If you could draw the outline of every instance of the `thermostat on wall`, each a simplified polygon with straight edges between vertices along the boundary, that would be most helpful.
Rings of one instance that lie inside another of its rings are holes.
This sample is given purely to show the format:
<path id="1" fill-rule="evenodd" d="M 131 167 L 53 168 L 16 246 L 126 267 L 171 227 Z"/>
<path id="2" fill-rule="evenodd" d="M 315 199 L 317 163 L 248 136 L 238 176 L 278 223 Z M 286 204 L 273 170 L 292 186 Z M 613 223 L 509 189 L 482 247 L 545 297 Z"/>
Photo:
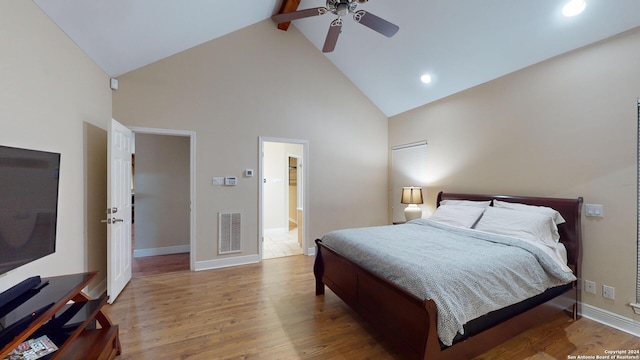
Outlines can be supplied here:
<path id="1" fill-rule="evenodd" d="M 229 176 L 225 177 L 225 185 L 230 185 L 232 186 L 237 185 L 237 178 L 234 176 Z"/>

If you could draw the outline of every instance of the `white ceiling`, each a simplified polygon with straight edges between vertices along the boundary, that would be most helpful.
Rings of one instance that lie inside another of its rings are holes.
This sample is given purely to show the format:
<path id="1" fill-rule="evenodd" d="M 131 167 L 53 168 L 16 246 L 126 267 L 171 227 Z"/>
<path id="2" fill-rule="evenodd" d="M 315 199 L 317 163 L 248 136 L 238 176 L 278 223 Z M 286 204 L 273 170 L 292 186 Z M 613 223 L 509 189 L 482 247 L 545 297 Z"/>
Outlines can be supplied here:
<path id="1" fill-rule="evenodd" d="M 589 0 L 585 13 L 573 18 L 563 18 L 560 10 L 567 0 L 372 0 L 358 7 L 398 25 L 401 29 L 393 38 L 387 38 L 347 18 L 334 52 L 326 55 L 359 89 L 389 117 L 496 78 L 541 61 L 636 27 L 640 26 L 640 0 Z M 278 12 L 283 0 L 33 0 L 37 5 L 111 77 L 115 77 L 184 50 L 263 20 Z M 320 50 L 334 14 L 297 20 L 292 23 Z M 326 5 L 324 0 L 301 0 L 299 10 Z M 430 72 L 434 80 L 427 86 L 418 79 L 425 72 Z"/>

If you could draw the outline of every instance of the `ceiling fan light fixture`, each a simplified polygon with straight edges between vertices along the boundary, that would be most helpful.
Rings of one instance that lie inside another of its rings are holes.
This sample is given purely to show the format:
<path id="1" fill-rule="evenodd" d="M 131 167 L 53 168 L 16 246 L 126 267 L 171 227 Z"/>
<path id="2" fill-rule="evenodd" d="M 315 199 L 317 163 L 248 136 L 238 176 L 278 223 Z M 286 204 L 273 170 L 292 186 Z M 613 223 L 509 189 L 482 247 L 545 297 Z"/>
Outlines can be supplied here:
<path id="1" fill-rule="evenodd" d="M 337 15 L 337 19 L 333 20 L 330 25 L 322 50 L 322 52 L 332 52 L 334 49 L 342 28 L 343 22 L 343 18 L 347 15 L 353 13 L 353 17 L 356 22 L 369 28 L 387 37 L 391 37 L 395 35 L 399 29 L 398 26 L 386 20 L 364 10 L 356 11 L 357 7 L 359 3 L 365 3 L 369 0 L 326 0 L 326 7 L 318 7 L 289 12 L 280 13 L 272 16 L 271 19 L 278 24 L 295 20 L 331 13 Z"/>
<path id="2" fill-rule="evenodd" d="M 342 3 L 338 5 L 336 9 L 336 14 L 341 17 L 343 17 L 349 14 L 349 6 L 346 4 Z"/>
<path id="3" fill-rule="evenodd" d="M 571 0 L 567 3 L 566 3 L 562 10 L 563 15 L 566 17 L 572 17 L 578 15 L 584 11 L 586 7 L 586 1 L 584 0 Z"/>

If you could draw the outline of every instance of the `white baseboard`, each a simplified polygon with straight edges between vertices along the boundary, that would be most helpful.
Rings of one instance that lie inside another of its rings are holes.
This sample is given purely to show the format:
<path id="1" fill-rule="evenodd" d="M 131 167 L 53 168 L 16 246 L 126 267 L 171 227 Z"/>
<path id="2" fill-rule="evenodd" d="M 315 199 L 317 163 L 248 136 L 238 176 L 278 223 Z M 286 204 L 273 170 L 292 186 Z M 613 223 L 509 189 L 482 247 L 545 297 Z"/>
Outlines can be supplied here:
<path id="1" fill-rule="evenodd" d="M 190 245 L 179 245 L 177 246 L 172 246 L 156 248 L 152 248 L 144 249 L 134 250 L 133 255 L 134 258 L 146 257 L 151 256 L 165 255 L 183 253 L 190 253 Z"/>
<path id="2" fill-rule="evenodd" d="M 107 286 L 106 282 L 107 282 L 106 278 L 105 278 L 90 291 L 88 291 L 88 288 L 83 289 L 83 293 L 84 291 L 90 298 L 95 299 L 99 298 L 102 294 L 106 292 L 107 288 Z"/>
<path id="3" fill-rule="evenodd" d="M 197 271 L 208 270 L 228 267 L 258 263 L 260 260 L 259 255 L 252 255 L 233 257 L 229 257 L 218 259 L 203 261 L 196 262 L 194 270 Z"/>
<path id="4" fill-rule="evenodd" d="M 640 322 L 593 306 L 587 304 L 581 303 L 581 315 L 585 317 L 603 324 L 616 329 L 626 332 L 635 336 L 640 337 Z"/>

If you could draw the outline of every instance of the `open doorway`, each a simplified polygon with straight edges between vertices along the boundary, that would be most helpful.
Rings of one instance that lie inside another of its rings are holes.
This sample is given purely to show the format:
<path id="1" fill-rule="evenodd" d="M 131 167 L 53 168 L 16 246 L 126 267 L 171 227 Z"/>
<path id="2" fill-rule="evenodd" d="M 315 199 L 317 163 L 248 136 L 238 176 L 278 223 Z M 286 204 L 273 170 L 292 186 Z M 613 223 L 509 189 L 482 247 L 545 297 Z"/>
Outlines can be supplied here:
<path id="1" fill-rule="evenodd" d="M 134 153 L 132 161 L 133 170 L 132 193 L 132 277 L 187 270 L 192 269 L 192 219 L 193 215 L 191 209 L 193 189 L 192 183 L 193 171 L 191 158 L 194 139 L 191 134 L 176 133 L 171 131 L 158 133 L 152 129 L 134 129 Z"/>
<path id="2" fill-rule="evenodd" d="M 305 174 L 307 145 L 304 140 L 276 139 L 261 138 L 260 142 L 261 152 L 260 175 L 262 179 L 260 189 L 260 213 L 261 235 L 260 253 L 262 259 L 267 259 L 295 255 L 307 254 L 305 238 L 306 229 L 304 225 L 306 213 L 305 208 L 306 178 Z"/>

